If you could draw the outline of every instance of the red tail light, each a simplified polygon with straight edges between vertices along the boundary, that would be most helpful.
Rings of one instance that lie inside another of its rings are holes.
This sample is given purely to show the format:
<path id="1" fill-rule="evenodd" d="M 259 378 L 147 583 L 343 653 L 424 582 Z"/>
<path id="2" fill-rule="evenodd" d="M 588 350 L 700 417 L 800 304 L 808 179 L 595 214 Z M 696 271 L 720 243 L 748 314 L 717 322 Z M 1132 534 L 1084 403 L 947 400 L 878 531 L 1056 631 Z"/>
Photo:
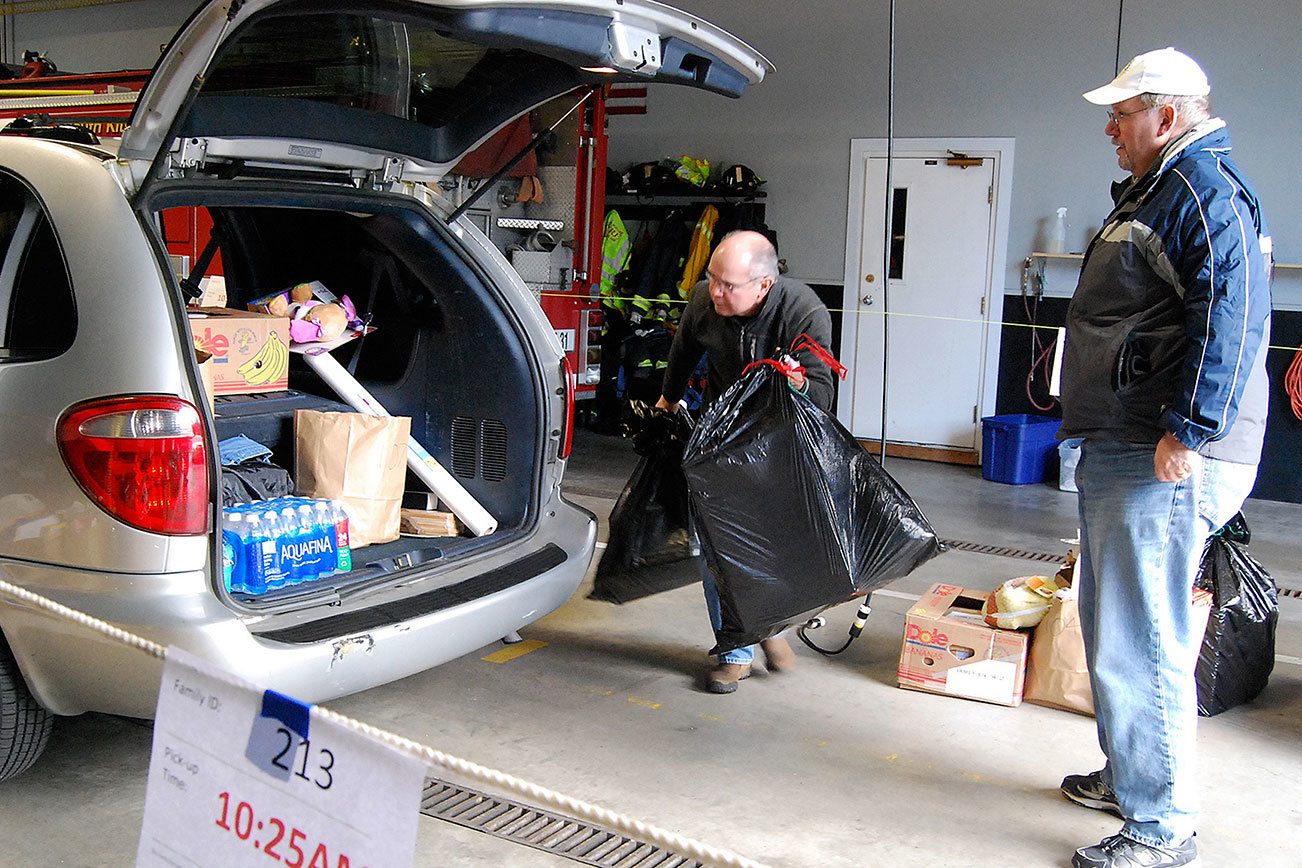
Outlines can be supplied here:
<path id="1" fill-rule="evenodd" d="M 120 521 L 143 530 L 170 535 L 196 535 L 208 533 L 210 511 L 206 440 L 201 416 L 194 406 L 178 398 L 149 396 L 98 400 L 74 406 L 60 419 L 57 434 L 61 454 L 74 479 L 100 508 Z"/>
<path id="2" fill-rule="evenodd" d="M 562 371 L 565 404 L 558 457 L 565 460 L 570 455 L 572 447 L 574 421 L 576 377 L 568 354 L 562 357 Z"/>

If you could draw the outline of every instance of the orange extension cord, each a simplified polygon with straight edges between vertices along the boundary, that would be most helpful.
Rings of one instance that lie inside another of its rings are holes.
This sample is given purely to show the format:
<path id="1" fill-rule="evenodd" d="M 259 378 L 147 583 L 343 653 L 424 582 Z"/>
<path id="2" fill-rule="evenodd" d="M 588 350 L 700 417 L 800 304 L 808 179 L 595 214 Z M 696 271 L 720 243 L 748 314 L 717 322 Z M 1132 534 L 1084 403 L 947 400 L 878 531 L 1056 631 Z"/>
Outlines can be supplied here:
<path id="1" fill-rule="evenodd" d="M 1298 419 L 1302 419 L 1302 347 L 1299 347 L 1286 373 L 1284 380 L 1285 389 L 1290 399 L 1292 411 Z"/>

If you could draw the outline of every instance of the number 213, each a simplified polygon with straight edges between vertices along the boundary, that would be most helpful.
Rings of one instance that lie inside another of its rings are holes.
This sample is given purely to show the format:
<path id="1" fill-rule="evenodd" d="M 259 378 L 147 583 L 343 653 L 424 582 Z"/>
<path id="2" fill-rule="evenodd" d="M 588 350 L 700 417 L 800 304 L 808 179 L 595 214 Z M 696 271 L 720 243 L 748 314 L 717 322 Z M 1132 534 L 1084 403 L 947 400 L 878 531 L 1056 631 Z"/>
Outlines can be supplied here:
<path id="1" fill-rule="evenodd" d="M 295 756 L 299 753 L 295 745 L 295 734 L 284 727 L 279 727 L 276 732 L 284 737 L 285 745 L 272 760 L 272 764 L 284 770 L 293 772 L 294 776 L 313 783 L 321 789 L 329 789 L 333 782 L 332 770 L 334 763 L 334 754 L 327 748 L 318 748 L 317 757 L 319 763 L 313 771 L 317 773 L 311 777 L 307 774 L 307 769 L 311 747 L 310 739 L 299 739 L 299 744 L 302 748 L 300 761 L 296 770 L 283 762 L 287 756 L 292 764 Z"/>

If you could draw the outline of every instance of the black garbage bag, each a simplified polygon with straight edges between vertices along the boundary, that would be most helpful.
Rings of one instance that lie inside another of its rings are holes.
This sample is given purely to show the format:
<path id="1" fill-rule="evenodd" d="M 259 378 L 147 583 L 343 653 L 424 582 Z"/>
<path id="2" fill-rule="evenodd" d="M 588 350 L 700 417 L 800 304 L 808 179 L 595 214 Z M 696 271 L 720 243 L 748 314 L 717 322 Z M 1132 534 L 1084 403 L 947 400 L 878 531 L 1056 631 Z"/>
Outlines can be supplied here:
<path id="1" fill-rule="evenodd" d="M 1195 672 L 1199 715 L 1211 716 L 1256 698 L 1266 686 L 1275 661 L 1275 633 L 1278 616 L 1277 588 L 1269 572 L 1224 532 L 1209 538 L 1195 585 L 1213 593 L 1213 603 Z"/>
<path id="2" fill-rule="evenodd" d="M 836 604 L 881 587 L 904 576 L 939 552 L 936 534 L 916 504 L 840 423 L 804 396 L 789 388 L 785 377 L 767 365 L 752 368 L 706 410 L 686 448 L 683 462 L 702 550 L 718 586 L 723 620 L 712 655 L 753 644 Z"/>
<path id="3" fill-rule="evenodd" d="M 625 422 L 635 428 L 634 447 L 642 456 L 610 515 L 607 546 L 599 561 L 590 598 L 619 604 L 700 581 L 700 549 L 690 526 L 687 488 L 682 469 L 682 452 L 693 428 L 692 418 L 683 412 L 671 414 L 640 401 L 630 402 L 630 418 Z"/>

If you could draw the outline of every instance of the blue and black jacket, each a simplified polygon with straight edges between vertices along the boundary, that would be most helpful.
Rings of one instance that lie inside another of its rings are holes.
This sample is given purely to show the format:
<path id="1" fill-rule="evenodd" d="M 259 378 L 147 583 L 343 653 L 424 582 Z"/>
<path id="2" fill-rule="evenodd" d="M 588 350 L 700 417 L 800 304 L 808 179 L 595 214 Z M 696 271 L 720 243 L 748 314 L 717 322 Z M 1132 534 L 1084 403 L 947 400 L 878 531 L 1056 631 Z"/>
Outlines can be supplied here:
<path id="1" fill-rule="evenodd" d="M 1059 436 L 1107 439 L 1154 444 L 1168 431 L 1185 445 L 1211 457 L 1252 465 L 1259 461 L 1268 405 L 1268 385 L 1265 368 L 1270 316 L 1270 241 L 1256 195 L 1229 156 L 1230 142 L 1223 121 L 1211 118 L 1172 140 L 1143 177 L 1114 187 L 1115 207 L 1086 251 L 1078 287 L 1069 306 L 1062 383 L 1063 425 Z"/>

